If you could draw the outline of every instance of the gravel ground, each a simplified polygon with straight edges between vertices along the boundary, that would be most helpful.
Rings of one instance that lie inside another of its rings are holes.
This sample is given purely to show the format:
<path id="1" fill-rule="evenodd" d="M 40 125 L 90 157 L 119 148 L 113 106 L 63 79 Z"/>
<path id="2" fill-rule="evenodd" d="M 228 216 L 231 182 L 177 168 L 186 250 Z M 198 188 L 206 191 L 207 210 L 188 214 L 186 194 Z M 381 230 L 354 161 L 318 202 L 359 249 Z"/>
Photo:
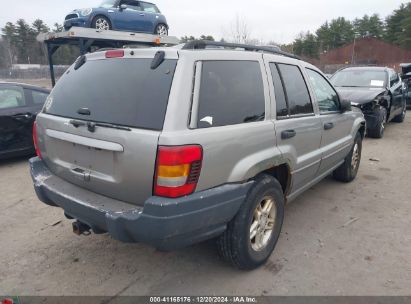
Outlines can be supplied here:
<path id="1" fill-rule="evenodd" d="M 71 231 L 71 222 L 64 218 L 62 210 L 41 204 L 36 198 L 28 171 L 27 159 L 17 159 L 0 162 L 0 294 L 29 295 L 95 295 L 108 296 L 129 295 L 314 295 L 411 295 L 411 189 L 408 178 L 410 166 L 411 136 L 411 118 L 402 124 L 391 123 L 387 128 L 385 138 L 381 140 L 365 139 L 363 157 L 358 178 L 353 183 L 343 184 L 328 178 L 308 191 L 295 201 L 287 206 L 284 227 L 277 247 L 266 266 L 251 272 L 237 271 L 219 259 L 212 241 L 174 252 L 164 253 L 142 244 L 122 244 L 106 235 L 76 236 Z"/>

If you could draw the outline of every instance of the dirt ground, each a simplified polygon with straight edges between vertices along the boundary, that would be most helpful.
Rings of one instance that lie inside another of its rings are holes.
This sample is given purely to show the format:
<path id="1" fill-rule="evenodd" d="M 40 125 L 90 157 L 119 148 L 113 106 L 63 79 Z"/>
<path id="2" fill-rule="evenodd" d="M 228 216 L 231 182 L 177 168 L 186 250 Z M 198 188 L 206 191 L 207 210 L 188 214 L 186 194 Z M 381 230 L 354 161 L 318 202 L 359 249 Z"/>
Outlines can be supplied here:
<path id="1" fill-rule="evenodd" d="M 385 138 L 381 140 L 365 139 L 362 162 L 358 178 L 353 183 L 343 184 L 328 178 L 308 191 L 286 207 L 285 223 L 276 249 L 266 266 L 251 272 L 246 272 L 235 270 L 220 260 L 212 241 L 174 252 L 164 253 L 142 244 L 122 244 L 106 235 L 76 236 L 71 231 L 71 221 L 67 220 L 60 209 L 49 207 L 39 202 L 35 196 L 28 170 L 27 158 L 0 162 L 0 294 L 25 295 L 103 295 L 107 296 L 130 295 L 364 295 L 411 295 L 411 190 L 410 183 L 411 117 L 402 124 L 391 123 L 387 128 Z"/>

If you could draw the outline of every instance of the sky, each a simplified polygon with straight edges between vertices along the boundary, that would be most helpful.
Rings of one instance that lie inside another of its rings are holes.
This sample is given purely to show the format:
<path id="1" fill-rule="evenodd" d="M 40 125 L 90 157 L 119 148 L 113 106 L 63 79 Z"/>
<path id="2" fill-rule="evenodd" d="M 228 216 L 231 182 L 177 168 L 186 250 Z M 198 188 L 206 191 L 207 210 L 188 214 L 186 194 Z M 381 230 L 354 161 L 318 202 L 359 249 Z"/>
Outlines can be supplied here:
<path id="1" fill-rule="evenodd" d="M 385 18 L 389 14 L 401 4 L 407 2 L 406 0 L 283 0 L 255 0 L 251 1 L 239 0 L 209 0 L 205 1 L 187 0 L 153 0 L 165 15 L 170 27 L 170 35 L 181 37 L 186 35 L 198 37 L 203 34 L 212 35 L 218 39 L 229 34 L 231 26 L 238 15 L 245 20 L 250 31 L 252 38 L 267 42 L 272 41 L 282 44 L 292 42 L 301 31 L 314 31 L 327 20 L 341 16 L 345 17 L 351 20 L 357 17 L 361 17 L 365 14 L 370 15 L 376 13 Z M 3 27 L 7 21 L 15 22 L 18 18 L 24 18 L 30 23 L 38 18 L 44 20 L 49 26 L 56 22 L 63 23 L 65 15 L 73 9 L 92 7 L 98 4 L 102 0 L 22 0 L 18 1 L 0 0 L 0 26 Z"/>

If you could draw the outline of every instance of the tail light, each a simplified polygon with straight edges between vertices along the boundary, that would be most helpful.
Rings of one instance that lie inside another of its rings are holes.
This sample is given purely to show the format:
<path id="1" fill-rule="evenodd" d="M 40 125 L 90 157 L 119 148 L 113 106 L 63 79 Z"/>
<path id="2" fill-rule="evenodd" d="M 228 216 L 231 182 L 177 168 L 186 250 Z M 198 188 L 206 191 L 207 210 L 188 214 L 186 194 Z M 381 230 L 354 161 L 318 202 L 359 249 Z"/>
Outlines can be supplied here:
<path id="1" fill-rule="evenodd" d="M 119 58 L 124 57 L 125 52 L 123 51 L 125 50 L 120 49 L 118 50 L 112 50 L 106 51 L 105 56 L 107 58 Z"/>
<path id="2" fill-rule="evenodd" d="M 38 122 L 34 121 L 33 128 L 33 141 L 35 149 L 36 154 L 40 159 L 42 158 L 40 149 L 39 149 L 38 145 L 37 128 L 37 123 Z"/>
<path id="3" fill-rule="evenodd" d="M 194 192 L 197 185 L 201 169 L 203 156 L 202 147 L 198 145 L 188 145 L 186 146 L 159 146 L 157 156 L 156 171 L 154 185 L 154 195 L 165 197 L 175 198 L 191 194 Z"/>

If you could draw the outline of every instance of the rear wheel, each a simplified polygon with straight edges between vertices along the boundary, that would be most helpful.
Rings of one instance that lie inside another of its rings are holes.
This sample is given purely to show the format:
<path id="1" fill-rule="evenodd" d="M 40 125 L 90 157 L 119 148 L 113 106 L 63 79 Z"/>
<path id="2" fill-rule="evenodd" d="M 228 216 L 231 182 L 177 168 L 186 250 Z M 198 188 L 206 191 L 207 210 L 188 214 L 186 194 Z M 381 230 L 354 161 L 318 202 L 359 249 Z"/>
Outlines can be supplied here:
<path id="1" fill-rule="evenodd" d="M 229 223 L 227 229 L 217 242 L 219 253 L 223 258 L 237 268 L 249 270 L 256 268 L 265 263 L 270 256 L 274 249 L 280 234 L 284 216 L 284 197 L 281 186 L 277 180 L 271 176 L 267 175 L 261 175 L 256 179 L 255 184 L 248 194 L 243 204 L 235 218 Z"/>
<path id="2" fill-rule="evenodd" d="M 93 19 L 91 27 L 100 30 L 111 30 L 112 28 L 111 24 L 108 18 L 107 18 L 103 16 L 97 16 Z"/>
<path id="3" fill-rule="evenodd" d="M 385 128 L 385 126 L 387 122 L 387 110 L 384 108 L 380 108 L 380 109 L 376 111 L 377 117 L 377 121 L 378 119 L 376 126 L 373 128 L 368 129 L 368 135 L 373 138 L 382 138 L 384 134 Z"/>
<path id="4" fill-rule="evenodd" d="M 350 182 L 354 180 L 357 174 L 360 165 L 362 148 L 362 137 L 360 133 L 357 133 L 356 138 L 355 136 L 354 144 L 352 149 L 345 159 L 343 164 L 333 172 L 333 175 L 336 180 L 344 182 Z"/>
<path id="5" fill-rule="evenodd" d="M 158 24 L 160 25 L 157 25 L 155 30 L 155 34 L 161 36 L 168 36 L 168 30 L 167 26 L 163 24 Z"/>

